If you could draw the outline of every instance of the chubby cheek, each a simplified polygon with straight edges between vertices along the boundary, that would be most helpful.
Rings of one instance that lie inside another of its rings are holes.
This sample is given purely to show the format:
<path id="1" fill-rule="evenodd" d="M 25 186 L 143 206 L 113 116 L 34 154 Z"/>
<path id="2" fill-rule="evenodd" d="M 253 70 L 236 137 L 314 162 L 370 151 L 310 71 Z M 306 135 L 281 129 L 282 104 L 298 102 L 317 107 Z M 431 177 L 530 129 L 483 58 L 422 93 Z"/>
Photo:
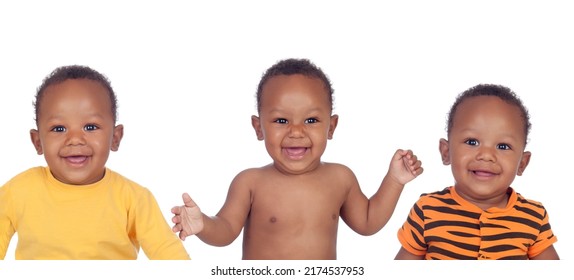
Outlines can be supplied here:
<path id="1" fill-rule="evenodd" d="M 102 139 L 102 141 L 95 141 L 91 142 L 90 146 L 92 150 L 96 153 L 101 153 L 99 154 L 108 153 L 108 151 L 111 147 L 111 142 L 110 140 L 108 144 L 107 140 L 105 143 Z"/>
<path id="2" fill-rule="evenodd" d="M 110 132 L 103 135 L 95 135 L 93 136 L 95 137 L 86 139 L 86 145 L 90 146 L 94 151 L 97 151 L 101 153 L 105 153 L 109 152 L 112 148 L 114 138 L 112 132 Z"/>
<path id="3" fill-rule="evenodd" d="M 270 154 L 275 153 L 279 153 L 281 148 L 281 144 L 280 140 L 276 137 L 271 137 L 273 136 L 266 135 L 264 139 L 265 146 L 267 150 Z"/>
<path id="4" fill-rule="evenodd" d="M 314 145 L 326 146 L 329 139 L 329 137 L 328 133 L 322 134 L 317 133 L 316 135 L 312 135 L 311 137 Z"/>
<path id="5" fill-rule="evenodd" d="M 453 175 L 455 178 L 459 178 L 466 173 L 467 169 L 467 165 L 470 161 L 471 160 L 469 156 L 461 155 L 454 152 L 455 153 L 451 153 L 451 168 Z"/>
<path id="6" fill-rule="evenodd" d="M 262 131 L 262 135 L 266 143 L 277 144 L 275 145 L 280 145 L 281 142 L 286 136 L 288 134 L 281 130 L 276 128 L 274 129 L 268 129 L 264 128 Z"/>
<path id="7" fill-rule="evenodd" d="M 307 131 L 307 133 L 309 137 L 310 138 L 317 142 L 323 142 L 329 139 L 330 137 L 329 128 L 327 127 L 324 127 L 320 128 Z"/>
<path id="8" fill-rule="evenodd" d="M 43 153 L 46 157 L 54 157 L 58 155 L 60 149 L 60 145 L 52 141 L 43 141 L 41 145 L 41 149 Z"/>
<path id="9" fill-rule="evenodd" d="M 456 182 L 460 182 L 462 179 L 462 175 L 463 173 L 461 169 L 457 164 L 453 163 L 451 165 L 451 169 L 453 177 L 455 181 Z"/>
<path id="10" fill-rule="evenodd" d="M 473 151 L 467 149 L 457 148 L 451 150 L 451 155 L 450 155 L 452 163 L 461 166 L 466 165 L 474 160 L 476 157 L 473 152 Z"/>

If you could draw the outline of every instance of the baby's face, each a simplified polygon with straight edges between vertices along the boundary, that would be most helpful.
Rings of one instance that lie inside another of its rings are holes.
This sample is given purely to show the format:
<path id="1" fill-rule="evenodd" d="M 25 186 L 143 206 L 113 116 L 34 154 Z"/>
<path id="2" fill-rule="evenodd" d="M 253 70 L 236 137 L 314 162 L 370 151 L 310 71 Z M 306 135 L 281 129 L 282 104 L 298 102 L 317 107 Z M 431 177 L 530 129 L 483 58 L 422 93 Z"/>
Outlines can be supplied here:
<path id="1" fill-rule="evenodd" d="M 525 146 L 524 120 L 518 107 L 508 103 L 497 97 L 491 96 L 479 96 L 469 98 L 460 104 L 456 111 L 452 128 L 449 136 L 447 149 L 443 154 L 443 160 L 446 164 L 450 163 L 455 181 L 455 186 L 459 194 L 470 201 L 487 201 L 492 198 L 503 197 L 517 174 L 521 175 L 528 163 L 530 156 L 530 152 L 524 152 Z"/>
<path id="2" fill-rule="evenodd" d="M 111 110 L 111 102 L 107 90 L 99 83 L 86 79 L 70 79 L 61 83 L 50 86 L 45 89 L 44 96 L 39 105 L 37 122 L 39 129 L 31 131 L 32 140 L 38 154 L 43 154 L 54 177 L 63 183 L 77 185 L 85 185 L 95 183 L 103 177 L 110 150 L 117 150 L 122 136 L 123 130 L 122 126 L 116 126 Z"/>
<path id="3" fill-rule="evenodd" d="M 260 115 L 253 118 L 253 125 L 260 140 L 264 140 L 267 151 L 274 161 L 275 166 L 282 172 L 289 174 L 299 174 L 311 171 L 319 166 L 321 157 L 326 148 L 327 140 L 331 139 L 337 123 L 337 116 L 331 116 L 331 106 L 328 94 L 321 80 L 307 77 L 302 75 L 282 75 L 271 78 L 263 87 L 261 100 Z"/>

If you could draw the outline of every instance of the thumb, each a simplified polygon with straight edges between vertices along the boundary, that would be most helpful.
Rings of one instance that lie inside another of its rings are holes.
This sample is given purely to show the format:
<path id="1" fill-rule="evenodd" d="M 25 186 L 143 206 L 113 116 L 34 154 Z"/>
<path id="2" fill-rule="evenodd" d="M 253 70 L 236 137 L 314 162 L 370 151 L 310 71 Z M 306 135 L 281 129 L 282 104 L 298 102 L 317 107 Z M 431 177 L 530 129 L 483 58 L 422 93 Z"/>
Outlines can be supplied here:
<path id="1" fill-rule="evenodd" d="M 197 205 L 191 198 L 188 193 L 184 193 L 182 196 L 183 201 L 185 206 L 188 207 L 197 207 Z"/>

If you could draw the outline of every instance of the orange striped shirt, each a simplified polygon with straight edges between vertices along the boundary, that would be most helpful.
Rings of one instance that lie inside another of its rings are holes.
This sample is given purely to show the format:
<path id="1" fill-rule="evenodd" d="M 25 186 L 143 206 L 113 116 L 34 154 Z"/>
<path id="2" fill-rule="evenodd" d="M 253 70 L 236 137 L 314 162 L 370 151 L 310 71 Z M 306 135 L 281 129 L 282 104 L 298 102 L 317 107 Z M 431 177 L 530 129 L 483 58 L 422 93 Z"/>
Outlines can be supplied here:
<path id="1" fill-rule="evenodd" d="M 465 200 L 456 193 L 454 187 L 448 187 L 441 191 L 422 195 L 412 208 L 406 221 L 398 232 L 398 238 L 404 249 L 415 255 L 424 255 L 426 259 L 454 259 L 458 260 L 473 259 L 529 259 L 537 255 L 557 241 L 557 237 L 552 233 L 547 212 L 541 203 L 526 199 L 512 189 L 508 189 L 509 199 L 506 209 L 492 208 L 485 211 Z"/>

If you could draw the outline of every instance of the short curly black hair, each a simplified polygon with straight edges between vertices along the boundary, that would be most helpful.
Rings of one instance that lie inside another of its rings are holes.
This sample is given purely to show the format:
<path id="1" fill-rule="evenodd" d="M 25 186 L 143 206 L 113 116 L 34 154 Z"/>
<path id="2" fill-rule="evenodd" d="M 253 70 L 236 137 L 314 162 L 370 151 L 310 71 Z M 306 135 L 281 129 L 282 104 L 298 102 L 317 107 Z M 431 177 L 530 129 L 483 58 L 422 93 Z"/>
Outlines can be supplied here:
<path id="1" fill-rule="evenodd" d="M 61 66 L 52 71 L 43 81 L 37 91 L 33 104 L 35 112 L 35 120 L 37 124 L 40 104 L 44 96 L 45 89 L 50 86 L 58 84 L 70 79 L 88 79 L 97 82 L 103 86 L 108 92 L 111 103 L 111 112 L 115 123 L 117 120 L 117 99 L 114 91 L 111 86 L 110 82 L 106 76 L 87 66 L 75 65 L 70 65 L 68 66 Z"/>
<path id="2" fill-rule="evenodd" d="M 506 102 L 519 108 L 524 125 L 525 144 L 526 144 L 531 127 L 529 112 L 519 97 L 509 88 L 501 85 L 491 84 L 479 84 L 459 94 L 451 108 L 448 115 L 447 128 L 447 134 L 450 134 L 453 124 L 453 119 L 459 105 L 465 100 L 472 97 L 483 96 L 494 96 L 499 98 Z"/>
<path id="3" fill-rule="evenodd" d="M 279 61 L 266 70 L 261 79 L 258 86 L 256 95 L 257 105 L 257 111 L 260 112 L 261 106 L 261 96 L 263 87 L 271 78 L 282 75 L 291 75 L 300 74 L 312 78 L 316 78 L 322 81 L 327 92 L 332 110 L 333 104 L 333 95 L 334 91 L 331 82 L 325 73 L 318 67 L 308 59 L 302 59 L 290 58 Z"/>

